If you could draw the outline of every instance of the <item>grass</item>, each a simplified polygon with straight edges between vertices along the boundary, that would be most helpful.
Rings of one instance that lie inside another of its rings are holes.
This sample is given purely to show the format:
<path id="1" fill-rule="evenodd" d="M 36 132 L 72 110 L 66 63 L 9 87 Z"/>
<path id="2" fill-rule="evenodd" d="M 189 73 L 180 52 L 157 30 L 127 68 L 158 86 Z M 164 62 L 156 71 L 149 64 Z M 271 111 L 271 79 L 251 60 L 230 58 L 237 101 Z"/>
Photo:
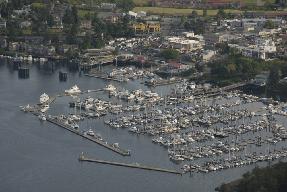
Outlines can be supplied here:
<path id="1" fill-rule="evenodd" d="M 23 29 L 22 32 L 24 35 L 31 35 L 32 33 L 32 29 L 30 28 L 26 29 Z"/>
<path id="2" fill-rule="evenodd" d="M 83 17 L 90 15 L 88 14 L 92 15 L 96 12 L 94 11 L 87 10 L 79 9 L 78 12 L 78 16 L 81 18 L 85 18 Z"/>
<path id="3" fill-rule="evenodd" d="M 136 4 L 135 5 L 140 7 L 143 6 L 148 6 L 148 5 L 150 1 L 151 0 L 134 0 L 132 1 Z"/>
<path id="4" fill-rule="evenodd" d="M 46 7 L 46 4 L 42 3 L 32 3 L 31 7 L 32 5 L 32 8 L 38 9 L 42 9 Z"/>

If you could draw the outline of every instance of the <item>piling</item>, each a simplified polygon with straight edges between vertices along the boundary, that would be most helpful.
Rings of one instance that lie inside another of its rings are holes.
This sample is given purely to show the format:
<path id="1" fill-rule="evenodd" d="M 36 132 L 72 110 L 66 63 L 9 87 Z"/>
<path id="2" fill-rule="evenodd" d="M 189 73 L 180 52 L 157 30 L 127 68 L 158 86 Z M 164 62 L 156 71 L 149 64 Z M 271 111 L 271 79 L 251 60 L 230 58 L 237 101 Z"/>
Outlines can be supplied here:
<path id="1" fill-rule="evenodd" d="M 67 73 L 65 72 L 60 71 L 59 74 L 59 81 L 64 82 L 68 81 L 67 80 Z"/>
<path id="2" fill-rule="evenodd" d="M 30 78 L 29 77 L 29 68 L 22 67 L 18 69 L 18 77 L 24 79 Z"/>

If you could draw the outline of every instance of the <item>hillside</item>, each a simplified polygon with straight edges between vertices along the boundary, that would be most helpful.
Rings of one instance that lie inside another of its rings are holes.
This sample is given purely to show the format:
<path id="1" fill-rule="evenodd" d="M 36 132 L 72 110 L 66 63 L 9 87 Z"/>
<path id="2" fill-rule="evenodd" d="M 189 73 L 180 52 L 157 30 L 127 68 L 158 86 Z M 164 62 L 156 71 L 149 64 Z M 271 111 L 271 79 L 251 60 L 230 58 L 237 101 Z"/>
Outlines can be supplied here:
<path id="1" fill-rule="evenodd" d="M 255 168 L 251 173 L 249 172 L 243 175 L 243 178 L 239 180 L 232 182 L 228 184 L 224 184 L 217 189 L 216 190 L 220 192 L 277 192 L 285 192 L 287 189 L 287 163 L 279 163 L 270 167 L 262 168 Z"/>

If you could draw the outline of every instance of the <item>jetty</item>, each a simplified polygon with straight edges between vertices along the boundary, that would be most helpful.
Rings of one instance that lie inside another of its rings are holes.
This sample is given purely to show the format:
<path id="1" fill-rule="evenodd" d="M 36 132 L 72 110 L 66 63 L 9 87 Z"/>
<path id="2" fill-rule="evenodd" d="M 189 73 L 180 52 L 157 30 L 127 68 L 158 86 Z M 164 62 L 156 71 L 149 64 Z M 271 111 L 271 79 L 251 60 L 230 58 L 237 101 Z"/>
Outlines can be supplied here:
<path id="1" fill-rule="evenodd" d="M 175 170 L 172 170 L 161 168 L 152 167 L 138 164 L 138 163 L 131 164 L 127 163 L 114 162 L 110 161 L 96 159 L 88 158 L 83 155 L 83 153 L 82 153 L 79 158 L 79 161 L 93 162 L 96 163 L 112 165 L 117 166 L 133 168 L 146 170 L 153 171 L 168 173 L 173 174 L 182 175 L 182 173 Z"/>
<path id="2" fill-rule="evenodd" d="M 46 119 L 47 121 L 65 129 L 73 133 L 82 137 L 98 144 L 106 148 L 119 154 L 123 156 L 130 156 L 130 151 L 128 150 L 122 149 L 113 145 L 111 145 L 106 142 L 94 137 L 85 134 L 85 133 L 78 131 L 80 130 L 75 129 L 68 125 L 60 121 L 55 118 L 49 117 L 49 115 Z"/>

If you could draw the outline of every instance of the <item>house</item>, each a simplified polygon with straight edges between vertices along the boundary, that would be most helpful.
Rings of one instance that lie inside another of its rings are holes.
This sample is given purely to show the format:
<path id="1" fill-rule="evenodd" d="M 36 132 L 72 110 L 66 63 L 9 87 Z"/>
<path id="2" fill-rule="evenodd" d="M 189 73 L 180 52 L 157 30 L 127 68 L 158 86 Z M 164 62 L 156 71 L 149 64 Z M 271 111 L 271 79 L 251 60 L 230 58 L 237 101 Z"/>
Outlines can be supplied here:
<path id="1" fill-rule="evenodd" d="M 211 58 L 212 58 L 216 55 L 216 51 L 210 50 L 204 50 L 202 54 L 202 58 L 203 62 L 207 62 L 211 60 Z"/>
<path id="2" fill-rule="evenodd" d="M 173 37 L 169 37 L 167 38 L 167 42 L 171 48 L 176 49 L 183 53 L 186 52 L 188 52 L 196 50 L 201 49 L 203 45 L 199 40 L 189 39 L 183 38 L 185 37 L 179 37 L 175 36 Z"/>
<path id="3" fill-rule="evenodd" d="M 116 8 L 116 4 L 114 3 L 101 3 L 100 8 L 106 10 L 112 10 Z"/>
<path id="4" fill-rule="evenodd" d="M 275 45 L 274 41 L 273 41 L 269 39 L 259 39 L 261 38 L 257 39 L 256 40 L 254 45 L 248 45 L 244 46 L 235 44 L 228 44 L 229 47 L 234 48 L 240 51 L 241 54 L 247 57 L 251 57 L 266 60 L 272 58 L 273 55 L 275 55 L 277 50 Z"/>
<path id="5" fill-rule="evenodd" d="M 60 46 L 59 46 L 56 51 L 57 51 L 57 53 L 61 54 L 65 54 L 66 53 L 70 50 L 74 50 L 78 49 L 78 46 L 76 45 L 64 44 Z"/>
<path id="6" fill-rule="evenodd" d="M 120 13 L 114 13 L 110 15 L 105 18 L 105 21 L 112 23 L 118 23 L 120 20 L 122 16 L 122 14 Z"/>
<path id="7" fill-rule="evenodd" d="M 1 36 L 0 39 L 0 48 L 6 48 L 7 46 L 7 42 L 6 37 Z"/>
<path id="8" fill-rule="evenodd" d="M 0 21 L 0 29 L 6 29 L 7 24 L 6 21 Z"/>
<path id="9" fill-rule="evenodd" d="M 146 23 L 136 23 L 132 25 L 133 30 L 134 28 L 135 33 L 142 33 L 146 32 L 150 33 L 151 31 L 151 33 L 156 32 L 160 32 L 161 28 L 160 23 L 156 22 L 152 22 L 150 21 Z"/>
<path id="10" fill-rule="evenodd" d="M 92 21 L 90 20 L 81 20 L 80 27 L 82 29 L 90 30 L 92 27 Z"/>
<path id="11" fill-rule="evenodd" d="M 30 27 L 32 24 L 32 22 L 28 21 L 24 21 L 20 23 L 19 26 L 21 29 Z"/>

